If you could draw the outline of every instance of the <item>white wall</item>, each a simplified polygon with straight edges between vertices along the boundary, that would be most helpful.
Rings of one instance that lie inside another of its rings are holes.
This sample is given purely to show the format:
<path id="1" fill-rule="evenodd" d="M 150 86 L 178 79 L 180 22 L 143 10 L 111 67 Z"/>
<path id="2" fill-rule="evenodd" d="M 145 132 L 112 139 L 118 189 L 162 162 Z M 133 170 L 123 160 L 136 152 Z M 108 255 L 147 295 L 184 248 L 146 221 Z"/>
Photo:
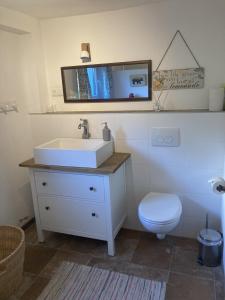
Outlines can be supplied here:
<path id="1" fill-rule="evenodd" d="M 221 176 L 223 172 L 223 165 L 225 141 L 225 122 L 224 113 L 151 113 L 91 114 L 85 115 L 81 114 L 53 115 L 31 115 L 34 146 L 57 137 L 81 137 L 81 131 L 77 129 L 80 118 L 87 118 L 90 124 L 90 130 L 93 138 L 102 138 L 102 122 L 107 121 L 115 139 L 116 151 L 133 153 L 127 168 L 129 214 L 126 227 L 137 229 L 141 229 L 137 216 L 137 206 L 144 195 L 150 191 L 175 193 L 180 196 L 183 204 L 183 214 L 181 222 L 174 234 L 195 237 L 198 230 L 204 226 L 206 212 L 209 211 L 210 217 L 210 225 L 216 228 L 220 228 L 221 196 L 213 194 L 207 181 L 214 176 Z M 156 127 L 179 127 L 181 131 L 181 146 L 177 148 L 160 148 L 152 147 L 150 142 L 151 128 Z"/>
<path id="2" fill-rule="evenodd" d="M 219 86 L 225 82 L 225 62 L 224 58 L 225 48 L 224 32 L 221 28 L 225 28 L 225 0 L 191 0 L 187 1 L 171 0 L 138 7 L 96 14 L 45 20 L 41 22 L 46 68 L 48 76 L 48 86 L 50 96 L 53 88 L 61 88 L 60 66 L 80 65 L 80 42 L 89 42 L 91 47 L 92 63 L 101 63 L 149 59 L 153 59 L 153 70 L 157 66 L 173 35 L 177 29 L 181 31 L 201 65 L 205 68 L 205 89 L 170 91 L 165 104 L 166 109 L 179 109 L 208 108 L 208 88 L 212 86 Z M 79 110 L 152 109 L 152 103 L 148 102 L 137 103 L 83 104 L 72 105 L 63 103 L 63 97 L 51 97 L 52 104 L 57 104 L 57 110 Z M 195 67 L 196 65 L 180 38 L 178 38 L 162 65 L 161 69 Z M 164 99 L 166 92 L 162 97 Z"/>
<path id="3" fill-rule="evenodd" d="M 33 217 L 33 211 L 30 187 L 27 174 L 27 170 L 19 168 L 18 164 L 32 155 L 32 142 L 29 116 L 27 112 L 28 108 L 26 101 L 23 76 L 24 72 L 24 67 L 22 63 L 22 51 L 23 39 L 21 35 L 0 30 L 0 63 L 1 67 L 0 72 L 0 106 L 9 102 L 16 102 L 18 106 L 19 112 L 11 112 L 7 114 L 0 113 L 0 139 L 1 137 L 0 147 L 0 224 L 11 224 L 22 225 L 28 221 Z"/>
<path id="4" fill-rule="evenodd" d="M 30 124 L 30 120 L 28 112 L 36 111 L 41 112 L 48 102 L 46 83 L 46 75 L 44 67 L 44 60 L 42 51 L 39 21 L 31 17 L 21 13 L 0 7 L 0 63 L 1 67 L 0 72 L 0 105 L 10 102 L 15 102 L 19 108 L 19 113 L 0 114 L 0 135 L 1 139 L 0 148 L 0 219 L 0 224 L 8 223 L 22 225 L 33 217 L 33 210 L 31 193 L 27 169 L 19 168 L 18 164 L 23 161 L 32 156 L 32 140 Z"/>
<path id="5" fill-rule="evenodd" d="M 0 6 L 0 29 L 4 30 L 4 31 L 18 34 L 23 41 L 21 44 L 21 59 L 23 66 L 24 94 L 25 99 L 26 97 L 27 107 L 29 112 L 38 112 L 45 111 L 45 108 L 48 102 L 48 95 L 46 77 L 46 71 L 44 65 L 44 59 L 43 55 L 41 38 L 40 25 L 38 20 L 22 13 L 17 12 L 9 9 L 4 8 Z M 17 47 L 15 47 L 14 50 L 15 52 Z"/>

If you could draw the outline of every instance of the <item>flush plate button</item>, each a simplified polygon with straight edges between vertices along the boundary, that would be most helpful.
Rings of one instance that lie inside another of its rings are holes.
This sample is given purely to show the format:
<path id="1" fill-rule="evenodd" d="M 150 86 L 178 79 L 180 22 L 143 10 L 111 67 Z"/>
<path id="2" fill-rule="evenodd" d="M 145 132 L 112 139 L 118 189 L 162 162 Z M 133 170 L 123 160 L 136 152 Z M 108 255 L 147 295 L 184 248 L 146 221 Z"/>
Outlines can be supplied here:
<path id="1" fill-rule="evenodd" d="M 167 127 L 153 127 L 151 133 L 151 142 L 152 146 L 163 147 L 176 147 L 180 146 L 180 130 L 179 128 Z"/>

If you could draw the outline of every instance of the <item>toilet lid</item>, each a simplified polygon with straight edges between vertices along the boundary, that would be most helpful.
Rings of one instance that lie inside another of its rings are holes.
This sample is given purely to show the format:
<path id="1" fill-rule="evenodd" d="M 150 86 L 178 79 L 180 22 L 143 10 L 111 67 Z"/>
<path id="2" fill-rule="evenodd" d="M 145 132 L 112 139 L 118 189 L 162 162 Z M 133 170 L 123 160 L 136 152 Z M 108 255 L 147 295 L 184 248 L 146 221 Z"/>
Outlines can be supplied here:
<path id="1" fill-rule="evenodd" d="M 180 217 L 182 210 L 182 208 L 180 200 L 178 196 L 173 194 L 157 193 L 149 193 L 144 197 L 139 206 L 139 215 L 143 218 L 152 222 L 159 223 L 164 223 L 162 224 L 168 223 Z"/>

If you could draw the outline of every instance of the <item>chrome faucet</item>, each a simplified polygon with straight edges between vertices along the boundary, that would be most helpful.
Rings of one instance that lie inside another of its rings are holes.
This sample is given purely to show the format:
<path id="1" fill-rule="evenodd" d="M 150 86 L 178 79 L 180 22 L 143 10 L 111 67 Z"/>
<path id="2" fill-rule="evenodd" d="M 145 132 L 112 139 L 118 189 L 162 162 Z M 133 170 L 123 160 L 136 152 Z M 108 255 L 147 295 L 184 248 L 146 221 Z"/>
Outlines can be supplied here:
<path id="1" fill-rule="evenodd" d="M 89 127 L 88 120 L 86 119 L 81 119 L 79 120 L 83 122 L 78 125 L 78 129 L 81 129 L 83 127 L 82 139 L 89 139 L 91 135 L 90 136 Z"/>

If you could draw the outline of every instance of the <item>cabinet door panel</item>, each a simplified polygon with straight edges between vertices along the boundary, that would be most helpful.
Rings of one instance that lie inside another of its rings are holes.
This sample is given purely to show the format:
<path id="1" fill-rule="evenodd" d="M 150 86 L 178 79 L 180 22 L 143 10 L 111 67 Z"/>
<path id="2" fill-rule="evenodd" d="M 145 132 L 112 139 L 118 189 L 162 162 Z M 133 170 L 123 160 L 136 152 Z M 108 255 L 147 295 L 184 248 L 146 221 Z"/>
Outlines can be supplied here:
<path id="1" fill-rule="evenodd" d="M 103 177 L 99 176 L 85 175 L 74 174 L 68 173 L 57 173 L 39 172 L 35 172 L 35 178 L 38 195 L 56 195 L 72 197 L 80 198 L 84 198 L 99 202 L 104 201 L 104 186 Z"/>
<path id="2" fill-rule="evenodd" d="M 106 223 L 104 209 L 104 205 L 93 204 L 89 202 L 77 200 L 73 198 L 61 197 L 51 197 L 39 196 L 38 201 L 40 215 L 41 225 L 43 229 L 81 235 L 103 238 L 106 236 Z"/>

